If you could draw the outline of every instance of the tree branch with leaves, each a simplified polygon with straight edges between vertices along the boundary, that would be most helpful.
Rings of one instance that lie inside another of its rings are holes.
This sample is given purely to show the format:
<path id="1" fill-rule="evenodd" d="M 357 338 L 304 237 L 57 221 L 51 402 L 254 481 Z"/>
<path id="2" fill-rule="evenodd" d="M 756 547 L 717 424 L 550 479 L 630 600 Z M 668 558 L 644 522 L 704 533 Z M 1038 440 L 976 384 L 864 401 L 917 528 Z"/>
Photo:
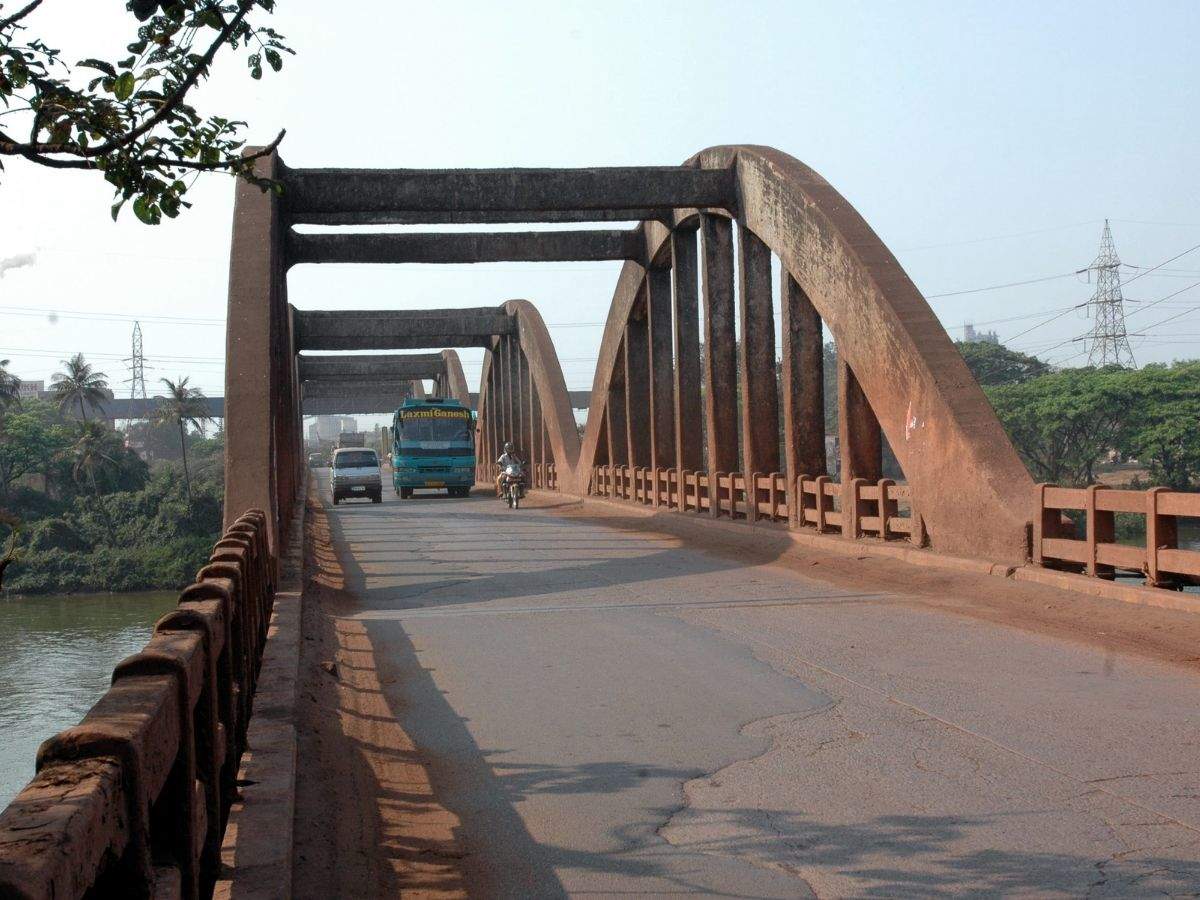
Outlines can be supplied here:
<path id="1" fill-rule="evenodd" d="M 102 171 L 117 195 L 111 209 L 114 220 L 129 200 L 139 221 L 158 225 L 163 216 L 174 217 L 187 205 L 188 175 L 221 170 L 269 189 L 279 190 L 279 185 L 254 175 L 254 161 L 276 149 L 285 132 L 254 154 L 243 154 L 245 122 L 214 115 L 203 118 L 187 100 L 190 93 L 208 74 L 221 49 L 244 50 L 251 77 L 261 79 L 265 66 L 279 72 L 285 55 L 293 53 L 279 33 L 258 21 L 275 10 L 275 0 L 129 0 L 125 7 L 140 23 L 123 59 L 113 61 L 87 57 L 72 67 L 62 60 L 60 51 L 28 33 L 43 0 L 33 0 L 7 16 L 0 3 L 0 171 L 5 157 L 19 157 L 45 167 Z M 86 82 L 76 77 L 75 67 L 95 73 Z"/>

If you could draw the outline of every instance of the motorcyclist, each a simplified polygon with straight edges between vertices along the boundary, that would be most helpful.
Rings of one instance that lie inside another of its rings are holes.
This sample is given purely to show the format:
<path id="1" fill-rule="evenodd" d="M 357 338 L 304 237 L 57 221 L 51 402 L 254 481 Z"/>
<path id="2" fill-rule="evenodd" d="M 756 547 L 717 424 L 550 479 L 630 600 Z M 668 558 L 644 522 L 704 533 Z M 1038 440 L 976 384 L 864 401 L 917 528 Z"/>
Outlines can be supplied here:
<path id="1" fill-rule="evenodd" d="M 497 497 L 503 497 L 502 486 L 502 482 L 505 477 L 505 470 L 507 466 L 514 465 L 523 468 L 523 464 L 519 457 L 515 455 L 512 442 L 505 442 L 501 456 L 496 461 L 499 468 L 495 481 Z"/>

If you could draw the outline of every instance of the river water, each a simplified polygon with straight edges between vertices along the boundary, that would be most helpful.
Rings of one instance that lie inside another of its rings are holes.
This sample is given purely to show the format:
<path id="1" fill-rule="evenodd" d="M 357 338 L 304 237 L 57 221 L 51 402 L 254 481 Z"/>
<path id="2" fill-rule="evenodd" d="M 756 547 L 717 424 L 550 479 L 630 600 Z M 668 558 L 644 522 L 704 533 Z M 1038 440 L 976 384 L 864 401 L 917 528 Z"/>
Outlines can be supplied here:
<path id="1" fill-rule="evenodd" d="M 33 776 L 37 748 L 44 739 L 78 722 L 108 687 L 113 666 L 125 657 L 140 650 L 150 636 L 154 622 L 177 603 L 178 593 L 168 592 L 151 593 L 20 597 L 0 599 L 0 810 L 7 804 Z"/>

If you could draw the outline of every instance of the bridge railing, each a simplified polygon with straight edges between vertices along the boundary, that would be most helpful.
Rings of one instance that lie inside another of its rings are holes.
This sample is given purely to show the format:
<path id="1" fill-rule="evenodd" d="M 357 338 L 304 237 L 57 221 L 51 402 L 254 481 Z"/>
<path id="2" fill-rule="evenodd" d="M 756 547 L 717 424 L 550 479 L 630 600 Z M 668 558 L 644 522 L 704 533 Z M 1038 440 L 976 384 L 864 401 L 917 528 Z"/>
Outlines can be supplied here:
<path id="1" fill-rule="evenodd" d="M 1200 519 L 1200 494 L 1173 491 L 1160 487 L 1142 491 L 1127 490 L 1098 485 L 1081 488 L 1066 488 L 1040 483 L 1035 489 L 1033 516 L 1033 561 L 1040 566 L 1080 571 L 1091 576 L 1110 579 L 1120 572 L 1143 574 L 1150 586 L 1177 587 L 1182 583 L 1200 581 L 1200 552 L 1179 548 L 1179 524 L 1181 519 Z M 1138 545 L 1117 543 L 1117 515 L 1141 518 L 1146 538 Z M 1081 512 L 1082 537 L 1075 521 L 1064 515 L 1065 511 Z"/>
<path id="2" fill-rule="evenodd" d="M 589 494 L 685 513 L 693 513 L 751 523 L 765 521 L 785 523 L 794 528 L 810 528 L 820 533 L 841 534 L 850 538 L 870 536 L 886 540 L 903 540 L 922 547 L 926 541 L 923 521 L 913 505 L 910 488 L 885 478 L 873 483 L 857 477 L 841 484 L 825 476 L 799 476 L 790 491 L 787 477 L 781 473 L 754 474 L 748 479 L 744 474 L 605 465 L 593 468 Z"/>
<path id="3" fill-rule="evenodd" d="M 229 525 L 193 584 L 181 591 L 178 608 L 160 619 L 145 649 L 116 665 L 111 686 L 79 724 L 45 741 L 37 752 L 37 775 L 0 815 L 0 897 L 70 899 L 85 896 L 196 898 L 209 895 L 219 872 L 222 835 L 237 789 L 237 775 L 274 598 L 274 569 L 269 553 L 267 515 L 254 509 Z"/>

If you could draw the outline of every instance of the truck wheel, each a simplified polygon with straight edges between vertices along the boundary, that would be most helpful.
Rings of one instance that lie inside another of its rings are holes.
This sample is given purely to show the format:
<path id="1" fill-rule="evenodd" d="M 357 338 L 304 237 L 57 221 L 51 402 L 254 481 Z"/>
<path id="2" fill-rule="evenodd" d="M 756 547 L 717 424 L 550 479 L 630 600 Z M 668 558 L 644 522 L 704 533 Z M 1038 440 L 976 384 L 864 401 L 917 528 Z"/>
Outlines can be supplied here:
<path id="1" fill-rule="evenodd" d="M 382 503 L 382 492 L 375 494 L 372 498 L 373 502 L 377 504 Z"/>
<path id="2" fill-rule="evenodd" d="M 400 495 L 401 499 L 410 499 L 412 496 L 412 489 L 401 487 L 400 490 Z"/>
<path id="3" fill-rule="evenodd" d="M 339 497 L 335 494 L 333 497 L 333 503 L 335 506 L 338 505 L 339 501 Z"/>

